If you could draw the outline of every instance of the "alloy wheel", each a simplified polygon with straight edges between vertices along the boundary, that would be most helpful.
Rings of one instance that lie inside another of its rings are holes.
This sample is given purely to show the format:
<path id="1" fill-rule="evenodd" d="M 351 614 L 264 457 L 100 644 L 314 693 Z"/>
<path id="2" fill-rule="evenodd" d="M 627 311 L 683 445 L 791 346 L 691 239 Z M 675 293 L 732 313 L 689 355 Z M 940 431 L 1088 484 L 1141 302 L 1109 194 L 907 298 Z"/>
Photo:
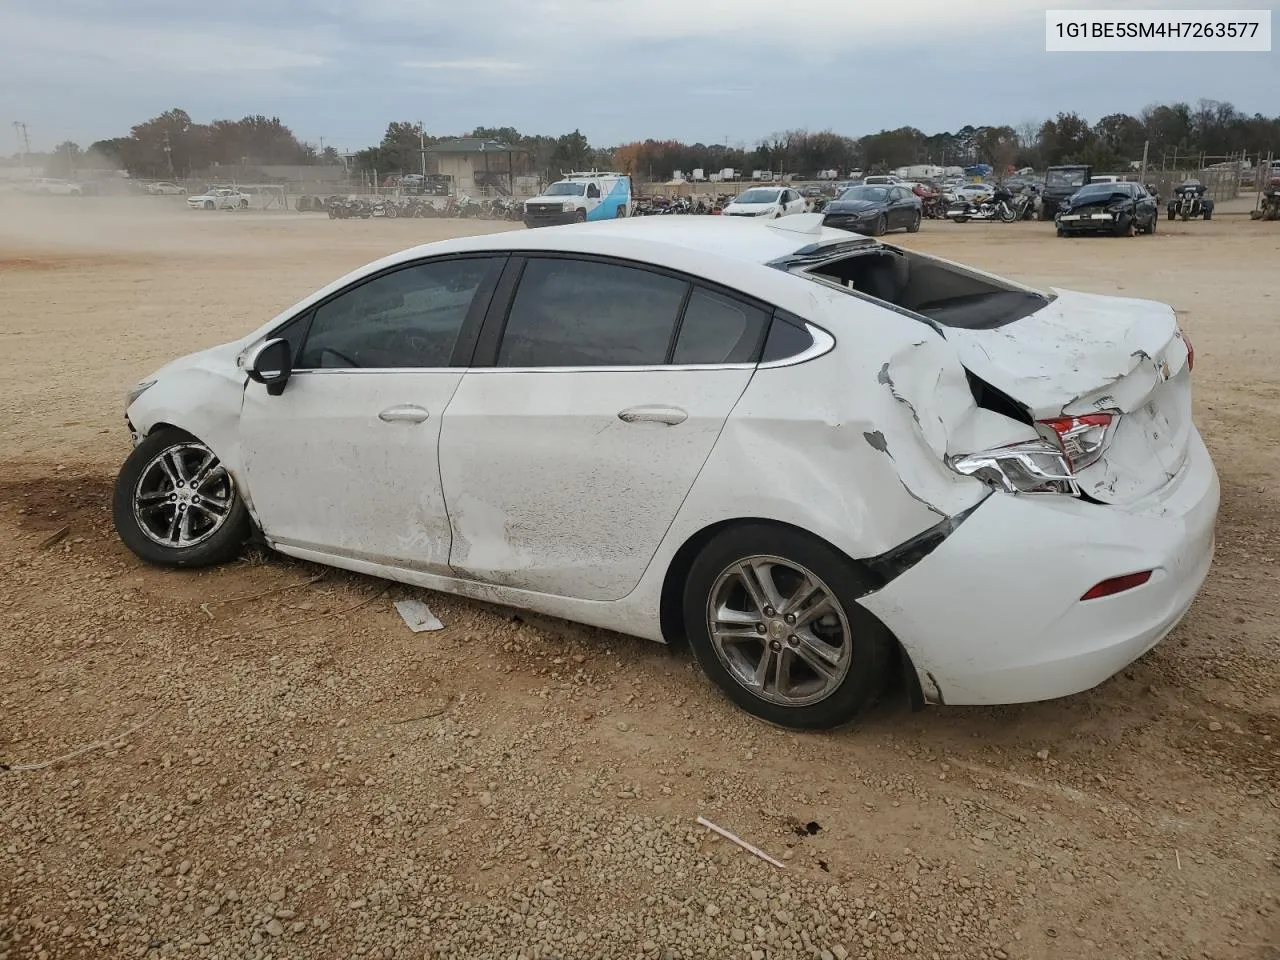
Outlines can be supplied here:
<path id="1" fill-rule="evenodd" d="M 133 491 L 133 513 L 138 527 L 144 535 L 157 544 L 172 548 L 191 547 L 209 540 L 225 525 L 235 503 L 235 486 L 230 474 L 212 451 L 201 442 L 187 441 L 168 447 L 156 454 L 142 469 Z"/>
<path id="2" fill-rule="evenodd" d="M 797 707 L 819 702 L 834 693 L 845 680 L 852 662 L 852 636 L 848 620 L 830 588 L 807 568 L 776 556 L 758 555 L 745 558 L 726 568 L 715 581 L 708 596 L 707 613 L 709 635 L 716 655 L 735 681 L 759 698 L 782 706 Z"/>

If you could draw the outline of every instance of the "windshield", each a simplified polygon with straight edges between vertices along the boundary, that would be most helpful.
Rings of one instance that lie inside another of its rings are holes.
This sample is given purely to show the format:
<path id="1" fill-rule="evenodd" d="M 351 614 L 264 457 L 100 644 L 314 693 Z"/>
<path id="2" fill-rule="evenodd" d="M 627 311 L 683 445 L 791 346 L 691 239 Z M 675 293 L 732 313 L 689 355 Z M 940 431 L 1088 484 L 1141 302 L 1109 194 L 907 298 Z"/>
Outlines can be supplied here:
<path id="1" fill-rule="evenodd" d="M 1046 184 L 1054 186 L 1077 187 L 1084 185 L 1086 180 L 1086 170 L 1049 170 L 1046 177 Z"/>
<path id="2" fill-rule="evenodd" d="M 739 196 L 736 202 L 747 204 L 754 204 L 773 203 L 778 201 L 779 191 L 775 189 L 757 189 L 748 189 Z"/>
<path id="3" fill-rule="evenodd" d="M 1119 188 L 1117 184 L 1111 183 L 1098 183 L 1085 186 L 1075 193 L 1075 198 L 1079 199 L 1102 198 L 1108 197 L 1117 192 Z"/>
<path id="4" fill-rule="evenodd" d="M 559 182 L 553 184 L 544 191 L 544 196 L 580 196 L 584 194 L 585 190 L 585 184 L 581 183 L 567 182 Z"/>
<path id="5" fill-rule="evenodd" d="M 839 198 L 842 202 L 855 201 L 882 202 L 886 201 L 888 197 L 888 191 L 886 187 L 868 186 L 858 186 L 846 190 Z"/>

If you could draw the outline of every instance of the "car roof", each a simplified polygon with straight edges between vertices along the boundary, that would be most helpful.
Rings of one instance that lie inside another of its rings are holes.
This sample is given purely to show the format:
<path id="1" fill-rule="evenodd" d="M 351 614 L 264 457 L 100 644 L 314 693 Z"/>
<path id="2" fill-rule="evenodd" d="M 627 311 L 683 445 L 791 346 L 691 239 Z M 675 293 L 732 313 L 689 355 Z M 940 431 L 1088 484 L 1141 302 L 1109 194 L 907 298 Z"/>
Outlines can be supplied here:
<path id="1" fill-rule="evenodd" d="M 796 227 L 820 221 L 820 215 L 800 215 L 766 223 L 723 217 L 687 218 L 638 217 L 533 229 L 520 229 L 458 238 L 427 244 L 393 255 L 396 259 L 409 260 L 442 253 L 493 250 L 544 252 L 591 253 L 662 262 L 686 256 L 688 250 L 740 263 L 763 265 L 813 244 L 853 240 L 848 232 L 824 227 L 817 233 L 788 230 L 785 220 L 794 220 Z"/>

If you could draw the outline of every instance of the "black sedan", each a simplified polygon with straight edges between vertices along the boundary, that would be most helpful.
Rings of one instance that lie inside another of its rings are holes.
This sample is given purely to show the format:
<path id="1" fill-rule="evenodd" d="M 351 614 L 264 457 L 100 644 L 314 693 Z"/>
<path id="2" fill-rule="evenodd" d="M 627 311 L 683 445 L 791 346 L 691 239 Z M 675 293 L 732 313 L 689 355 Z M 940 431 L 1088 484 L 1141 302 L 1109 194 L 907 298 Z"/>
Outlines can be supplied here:
<path id="1" fill-rule="evenodd" d="M 1105 233 L 1117 236 L 1132 236 L 1136 233 L 1154 234 L 1159 218 L 1158 200 L 1150 194 L 1142 184 L 1131 182 L 1087 184 L 1066 200 L 1056 218 L 1057 233 L 1059 237 L 1088 233 Z"/>
<path id="2" fill-rule="evenodd" d="M 825 226 L 877 237 L 893 229 L 905 228 L 909 232 L 918 232 L 922 218 L 922 200 L 906 187 L 891 185 L 859 185 L 850 187 L 823 209 Z"/>

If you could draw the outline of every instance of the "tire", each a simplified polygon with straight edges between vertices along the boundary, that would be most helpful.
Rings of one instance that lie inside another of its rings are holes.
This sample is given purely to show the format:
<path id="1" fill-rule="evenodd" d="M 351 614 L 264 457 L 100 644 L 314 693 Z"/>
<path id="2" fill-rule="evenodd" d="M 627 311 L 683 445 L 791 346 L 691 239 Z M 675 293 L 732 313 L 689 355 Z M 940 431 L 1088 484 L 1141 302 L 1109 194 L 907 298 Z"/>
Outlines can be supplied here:
<path id="1" fill-rule="evenodd" d="M 230 561 L 237 555 L 252 530 L 248 511 L 229 473 L 221 466 L 216 456 L 190 433 L 174 428 L 161 428 L 144 439 L 126 459 L 118 475 L 113 496 L 113 522 L 123 543 L 147 563 L 170 567 L 198 567 Z M 184 525 L 191 538 L 191 543 L 166 543 L 171 537 L 170 530 L 181 539 Z M 198 480 L 202 471 L 206 476 L 198 488 L 185 486 L 192 480 Z M 181 510 L 177 525 L 173 526 L 176 511 Z"/>
<path id="2" fill-rule="evenodd" d="M 1002 205 L 999 209 L 999 220 L 1004 223 L 1013 223 L 1019 218 L 1014 210 L 1006 205 Z"/>
<path id="3" fill-rule="evenodd" d="M 916 233 L 920 231 L 922 222 L 922 215 L 920 211 L 916 211 L 913 216 L 912 220 L 907 227 L 907 232 L 912 233 Z"/>
<path id="4" fill-rule="evenodd" d="M 1212 211 L 1205 211 L 1203 218 L 1206 222 L 1212 220 Z"/>
<path id="5" fill-rule="evenodd" d="M 874 236 L 882 236 L 888 231 L 888 224 L 887 215 L 882 214 L 877 221 L 872 234 Z"/>
<path id="6" fill-rule="evenodd" d="M 211 201 L 206 201 L 203 206 L 205 210 L 210 210 L 214 209 L 214 203 Z"/>
<path id="7" fill-rule="evenodd" d="M 715 536 L 695 559 L 685 583 L 683 603 L 684 626 L 695 656 L 708 678 L 745 711 L 767 722 L 795 729 L 829 729 L 849 723 L 880 696 L 887 682 L 896 644 L 888 630 L 855 600 L 868 589 L 858 569 L 833 547 L 796 529 L 755 521 L 732 527 Z M 768 578 L 785 597 L 803 575 L 819 585 L 830 604 L 815 626 L 788 636 L 789 627 L 780 610 L 768 615 L 748 598 L 740 573 L 754 557 L 766 562 L 754 570 Z M 713 640 L 707 612 L 712 606 L 755 611 L 761 633 L 723 642 Z M 777 684 L 777 675 L 767 679 L 759 692 L 750 688 L 745 678 L 757 669 L 765 656 L 786 666 L 788 682 L 785 689 Z M 830 667 L 825 678 L 809 667 L 802 650 Z"/>
<path id="8" fill-rule="evenodd" d="M 580 223 L 585 222 L 587 217 L 585 210 L 578 210 L 575 214 L 575 222 Z"/>
<path id="9" fill-rule="evenodd" d="M 616 209 L 615 216 L 616 219 L 621 219 L 626 217 L 627 213 L 625 204 L 620 206 Z"/>
<path id="10" fill-rule="evenodd" d="M 242 210 L 246 210 L 250 207 L 249 201 L 242 199 L 239 203 L 239 208 Z"/>
<path id="11" fill-rule="evenodd" d="M 1134 218 L 1129 216 L 1124 221 L 1117 223 L 1115 230 L 1115 236 L 1120 237 L 1133 237 L 1136 233 Z"/>
<path id="12" fill-rule="evenodd" d="M 1170 221 L 1174 221 L 1176 218 L 1176 213 L 1173 209 L 1167 210 L 1167 219 Z"/>
<path id="13" fill-rule="evenodd" d="M 957 216 L 949 219 L 958 224 L 962 224 L 968 222 L 969 217 L 965 216 Z"/>
<path id="14" fill-rule="evenodd" d="M 1067 231 L 1059 227 L 1056 232 L 1057 238 L 1065 238 L 1067 235 Z"/>

